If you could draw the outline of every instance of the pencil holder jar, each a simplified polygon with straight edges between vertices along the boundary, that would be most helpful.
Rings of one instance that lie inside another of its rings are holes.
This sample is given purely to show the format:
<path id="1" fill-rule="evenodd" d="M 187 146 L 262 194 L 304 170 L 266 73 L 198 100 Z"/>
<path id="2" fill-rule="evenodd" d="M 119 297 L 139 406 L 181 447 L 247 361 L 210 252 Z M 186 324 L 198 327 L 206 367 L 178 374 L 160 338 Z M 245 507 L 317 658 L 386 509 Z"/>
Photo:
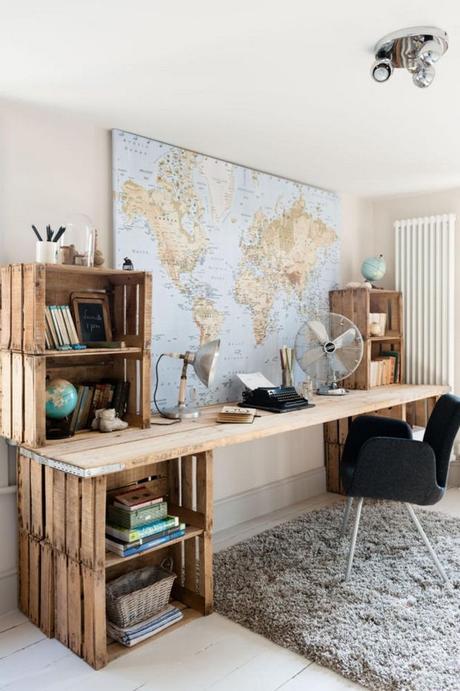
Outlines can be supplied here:
<path id="1" fill-rule="evenodd" d="M 36 261 L 40 263 L 51 264 L 56 264 L 58 260 L 58 243 L 50 241 L 42 241 L 36 240 Z"/>

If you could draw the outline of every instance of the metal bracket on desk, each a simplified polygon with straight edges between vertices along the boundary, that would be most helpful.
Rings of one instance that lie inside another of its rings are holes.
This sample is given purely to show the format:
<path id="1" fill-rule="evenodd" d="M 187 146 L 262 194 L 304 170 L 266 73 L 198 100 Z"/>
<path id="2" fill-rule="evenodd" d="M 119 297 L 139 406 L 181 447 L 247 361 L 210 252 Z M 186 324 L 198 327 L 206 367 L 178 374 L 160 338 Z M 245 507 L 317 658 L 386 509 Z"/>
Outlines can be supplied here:
<path id="1" fill-rule="evenodd" d="M 121 471 L 125 468 L 125 464 L 113 464 L 89 469 L 85 469 L 57 460 L 47 457 L 41 455 L 24 447 L 20 447 L 20 451 L 21 455 L 57 470 L 83 478 L 89 478 Z"/>

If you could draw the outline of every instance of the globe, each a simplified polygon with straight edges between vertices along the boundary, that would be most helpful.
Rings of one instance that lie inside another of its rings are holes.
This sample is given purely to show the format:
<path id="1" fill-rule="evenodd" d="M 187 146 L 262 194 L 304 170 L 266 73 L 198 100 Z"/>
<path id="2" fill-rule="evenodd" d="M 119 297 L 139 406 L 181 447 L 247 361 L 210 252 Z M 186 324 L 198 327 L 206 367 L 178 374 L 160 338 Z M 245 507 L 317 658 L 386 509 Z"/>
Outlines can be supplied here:
<path id="1" fill-rule="evenodd" d="M 380 255 L 376 257 L 370 257 L 364 260 L 361 267 L 361 272 L 365 280 L 372 282 L 381 280 L 384 276 L 386 271 L 386 266 L 385 261 L 383 255 Z"/>
<path id="2" fill-rule="evenodd" d="M 72 413 L 76 406 L 78 397 L 76 387 L 71 383 L 64 379 L 57 378 L 50 381 L 47 386 L 46 393 L 46 416 L 52 419 L 63 419 Z"/>

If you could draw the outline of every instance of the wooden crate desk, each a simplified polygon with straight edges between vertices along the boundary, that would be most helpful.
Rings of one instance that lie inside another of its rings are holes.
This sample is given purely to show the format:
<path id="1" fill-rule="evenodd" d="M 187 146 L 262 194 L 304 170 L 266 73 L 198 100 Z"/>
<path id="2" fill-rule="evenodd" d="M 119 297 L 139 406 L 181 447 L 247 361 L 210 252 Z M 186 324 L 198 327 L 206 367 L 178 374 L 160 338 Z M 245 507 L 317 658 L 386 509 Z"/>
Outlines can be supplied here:
<path id="1" fill-rule="evenodd" d="M 129 429 L 111 434 L 81 433 L 69 440 L 52 442 L 41 448 L 21 446 L 18 453 L 19 592 L 20 608 L 47 636 L 54 636 L 97 669 L 129 649 L 106 638 L 105 585 L 107 581 L 140 566 L 158 563 L 168 555 L 173 557 L 177 579 L 172 595 L 184 610 L 184 618 L 176 627 L 201 614 L 211 613 L 213 604 L 212 551 L 213 481 L 213 449 L 324 424 L 328 490 L 340 492 L 339 469 L 341 452 L 351 420 L 357 415 L 374 412 L 407 419 L 423 426 L 436 400 L 447 388 L 440 386 L 393 385 L 368 391 L 353 391 L 346 398 L 315 397 L 316 408 L 282 414 L 263 413 L 252 425 L 220 425 L 214 421 L 219 406 L 206 407 L 198 421 L 184 421 L 180 425 L 152 426 L 147 429 Z M 124 558 L 105 550 L 105 516 L 107 491 L 147 478 L 160 495 L 168 496 L 169 511 L 187 523 L 186 536 L 138 555 Z M 167 635 L 169 629 L 157 635 Z"/>

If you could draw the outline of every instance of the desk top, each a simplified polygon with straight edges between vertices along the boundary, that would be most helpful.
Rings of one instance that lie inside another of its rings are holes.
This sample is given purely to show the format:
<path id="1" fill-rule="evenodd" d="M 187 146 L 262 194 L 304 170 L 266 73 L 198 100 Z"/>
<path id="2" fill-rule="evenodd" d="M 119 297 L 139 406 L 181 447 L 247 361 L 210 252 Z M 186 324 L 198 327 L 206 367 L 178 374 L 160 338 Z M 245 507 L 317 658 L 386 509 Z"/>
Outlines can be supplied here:
<path id="1" fill-rule="evenodd" d="M 222 404 L 205 407 L 196 421 L 185 420 L 178 424 L 162 424 L 163 420 L 155 415 L 151 422 L 161 423 L 146 429 L 130 428 L 114 433 L 84 432 L 66 440 L 57 440 L 39 448 L 22 447 L 22 453 L 43 462 L 70 473 L 85 477 L 111 473 L 135 466 L 158 462 L 181 456 L 197 453 L 322 424 L 339 419 L 377 411 L 386 408 L 440 395 L 448 391 L 448 387 L 437 385 L 394 385 L 378 387 L 368 391 L 352 391 L 344 397 L 313 396 L 315 407 L 281 414 L 258 410 L 261 417 L 255 419 L 253 424 L 220 424 L 215 421 L 216 415 Z"/>

